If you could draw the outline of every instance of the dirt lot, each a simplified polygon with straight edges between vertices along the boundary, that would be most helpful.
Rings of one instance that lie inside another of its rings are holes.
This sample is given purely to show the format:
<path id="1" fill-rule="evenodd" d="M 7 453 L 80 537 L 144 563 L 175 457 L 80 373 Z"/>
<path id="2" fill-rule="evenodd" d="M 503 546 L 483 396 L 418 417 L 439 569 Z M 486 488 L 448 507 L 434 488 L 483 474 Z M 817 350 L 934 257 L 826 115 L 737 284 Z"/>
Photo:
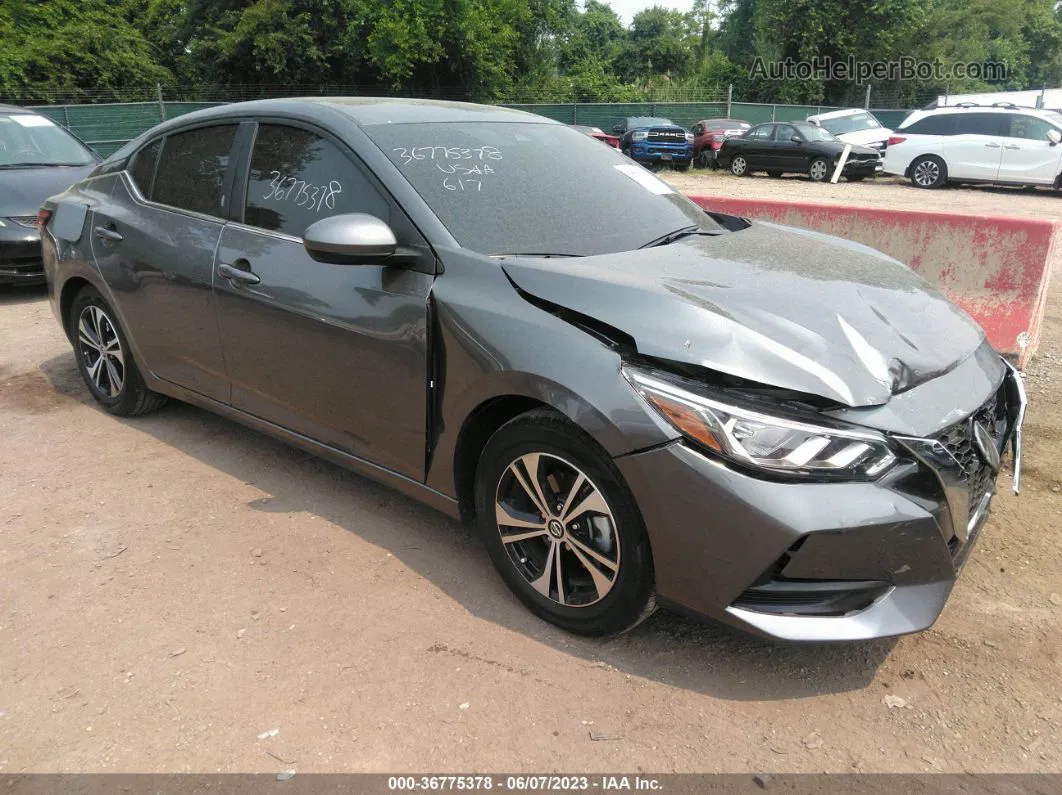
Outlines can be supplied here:
<path id="1" fill-rule="evenodd" d="M 379 486 L 187 405 L 173 404 L 152 416 L 123 422 L 96 410 L 79 380 L 72 355 L 40 290 L 0 292 L 0 772 L 39 771 L 792 771 L 1061 771 L 1062 565 L 1058 531 L 1062 500 L 1057 461 L 1062 451 L 1062 296 L 1055 282 L 1041 352 L 1027 377 L 1031 395 L 1023 495 L 1013 498 L 1005 476 L 989 523 L 941 619 L 931 631 L 894 641 L 830 647 L 779 647 L 661 613 L 628 636 L 605 641 L 577 640 L 534 619 L 509 596 L 474 538 L 460 526 Z M 1062 200 L 1010 191 L 954 190 L 930 195 L 901 185 L 816 186 L 800 180 L 674 175 L 684 189 L 924 207 L 931 201 L 949 209 L 1061 216 Z"/>

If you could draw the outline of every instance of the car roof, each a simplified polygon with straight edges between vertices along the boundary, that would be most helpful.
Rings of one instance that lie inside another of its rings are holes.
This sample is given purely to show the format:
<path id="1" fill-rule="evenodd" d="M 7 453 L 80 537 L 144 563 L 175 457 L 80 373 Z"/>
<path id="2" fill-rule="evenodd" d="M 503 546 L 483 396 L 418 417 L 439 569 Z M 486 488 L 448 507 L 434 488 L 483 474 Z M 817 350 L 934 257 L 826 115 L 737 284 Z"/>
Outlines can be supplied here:
<path id="1" fill-rule="evenodd" d="M 712 118 L 708 119 L 704 119 L 697 122 L 708 125 L 709 124 L 725 124 L 729 123 L 750 124 L 748 121 L 734 118 Z"/>
<path id="2" fill-rule="evenodd" d="M 869 113 L 868 110 L 857 108 L 849 108 L 822 113 L 808 116 L 808 120 L 815 119 L 820 120 L 838 118 L 854 115 Z"/>

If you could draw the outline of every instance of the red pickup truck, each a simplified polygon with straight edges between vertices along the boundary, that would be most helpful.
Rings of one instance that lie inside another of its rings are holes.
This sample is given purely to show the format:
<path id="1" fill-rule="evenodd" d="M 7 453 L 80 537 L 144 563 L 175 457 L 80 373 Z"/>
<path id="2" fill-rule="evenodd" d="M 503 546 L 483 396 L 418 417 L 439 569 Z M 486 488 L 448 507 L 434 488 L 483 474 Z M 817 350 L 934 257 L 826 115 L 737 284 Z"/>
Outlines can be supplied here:
<path id="1" fill-rule="evenodd" d="M 732 119 L 710 119 L 697 122 L 692 128 L 694 136 L 694 162 L 704 167 L 716 168 L 716 155 L 724 140 L 730 137 L 740 136 L 751 127 L 750 123 L 742 120 Z"/>

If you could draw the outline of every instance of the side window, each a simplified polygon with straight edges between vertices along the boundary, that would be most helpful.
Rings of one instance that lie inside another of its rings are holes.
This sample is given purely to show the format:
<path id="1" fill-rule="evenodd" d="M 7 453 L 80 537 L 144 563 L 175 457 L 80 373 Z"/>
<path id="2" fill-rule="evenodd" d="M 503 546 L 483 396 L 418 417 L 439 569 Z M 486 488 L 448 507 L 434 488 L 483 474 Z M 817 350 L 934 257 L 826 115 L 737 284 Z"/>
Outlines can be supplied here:
<path id="1" fill-rule="evenodd" d="M 698 124 L 694 126 L 692 131 L 694 135 L 698 135 L 698 136 L 703 134 L 705 129 L 703 124 Z"/>
<path id="2" fill-rule="evenodd" d="M 1049 131 L 1056 128 L 1045 120 L 1032 116 L 1012 113 L 1009 117 L 1009 123 L 1006 135 L 1010 137 L 1044 141 L 1048 140 L 1047 136 Z"/>
<path id="3" fill-rule="evenodd" d="M 791 125 L 786 124 L 776 125 L 776 130 L 774 140 L 780 142 L 789 142 L 791 138 L 798 135 L 797 129 Z"/>
<path id="4" fill-rule="evenodd" d="M 130 177 L 140 192 L 142 196 L 150 199 L 158 156 L 162 146 L 162 139 L 157 139 L 141 149 L 135 154 L 131 165 L 127 169 Z"/>
<path id="5" fill-rule="evenodd" d="M 965 134 L 995 136 L 1004 135 L 1003 122 L 1007 115 L 996 113 L 967 113 L 956 115 L 956 134 Z"/>
<path id="6" fill-rule="evenodd" d="M 770 138 L 774 125 L 769 124 L 758 126 L 753 128 L 746 133 L 744 137 L 759 140 L 765 140 Z"/>
<path id="7" fill-rule="evenodd" d="M 301 237 L 306 228 L 319 219 L 345 213 L 366 213 L 388 221 L 390 205 L 350 157 L 329 141 L 309 131 L 281 125 L 262 124 L 258 128 L 251 159 L 246 196 L 245 223 L 264 229 Z"/>
<path id="8" fill-rule="evenodd" d="M 913 134 L 938 135 L 955 135 L 955 121 L 958 114 L 942 114 L 924 117 L 908 127 L 901 128 L 901 132 Z"/>
<path id="9" fill-rule="evenodd" d="M 236 124 L 197 129 L 168 136 L 165 140 L 156 174 L 151 197 L 153 201 L 173 207 L 215 216 L 223 216 L 223 194 L 224 180 L 237 128 Z"/>

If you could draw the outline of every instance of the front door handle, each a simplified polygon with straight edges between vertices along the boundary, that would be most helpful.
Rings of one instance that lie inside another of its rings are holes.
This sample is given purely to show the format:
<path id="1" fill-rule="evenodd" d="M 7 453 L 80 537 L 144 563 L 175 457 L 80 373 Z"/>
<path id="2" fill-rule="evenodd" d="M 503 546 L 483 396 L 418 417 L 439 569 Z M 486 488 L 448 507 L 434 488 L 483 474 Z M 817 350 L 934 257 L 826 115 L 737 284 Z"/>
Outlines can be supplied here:
<path id="1" fill-rule="evenodd" d="M 96 236 L 103 241 L 118 242 L 123 240 L 123 236 L 111 225 L 106 226 L 97 226 L 94 230 Z"/>
<path id="2" fill-rule="evenodd" d="M 1017 145 L 1006 145 L 1005 148 L 1009 150 L 1017 150 L 1021 148 Z"/>
<path id="3" fill-rule="evenodd" d="M 227 278 L 232 281 L 247 284 L 255 285 L 260 283 L 260 277 L 248 269 L 242 269 L 226 263 L 220 263 L 217 268 L 217 273 L 221 276 Z"/>
<path id="4" fill-rule="evenodd" d="M 1000 144 L 998 143 L 986 143 L 985 146 L 991 148 L 1000 148 Z"/>

